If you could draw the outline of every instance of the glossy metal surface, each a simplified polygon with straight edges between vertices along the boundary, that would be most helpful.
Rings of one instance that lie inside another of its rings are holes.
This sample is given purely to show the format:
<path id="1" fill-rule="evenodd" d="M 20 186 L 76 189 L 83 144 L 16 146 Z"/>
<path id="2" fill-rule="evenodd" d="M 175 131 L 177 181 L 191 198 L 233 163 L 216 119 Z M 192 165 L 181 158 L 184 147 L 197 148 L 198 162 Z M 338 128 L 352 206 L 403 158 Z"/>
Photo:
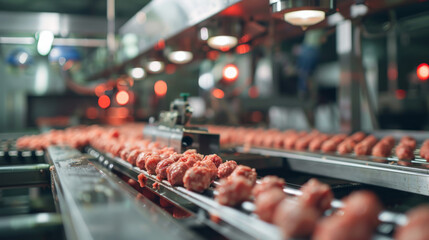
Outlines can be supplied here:
<path id="1" fill-rule="evenodd" d="M 0 187 L 13 187 L 34 185 L 49 184 L 49 177 L 50 179 L 49 170 L 49 164 L 35 164 L 31 165 L 11 166 L 4 166 L 0 167 Z"/>
<path id="2" fill-rule="evenodd" d="M 357 157 L 353 155 L 345 155 L 343 156 L 330 154 L 303 152 L 288 150 L 261 148 L 252 148 L 247 151 L 241 146 L 236 149 L 240 152 L 258 153 L 264 155 L 282 157 L 286 158 L 288 163 L 292 170 L 324 176 L 359 182 L 384 187 L 425 195 L 429 197 L 429 164 L 424 160 L 417 158 L 413 161 L 409 162 L 409 166 L 402 166 L 403 163 L 395 157 L 388 158 L 362 157 Z"/>
<path id="3" fill-rule="evenodd" d="M 223 235 L 233 239 L 281 239 L 281 234 L 277 228 L 243 212 L 236 209 L 220 205 L 213 200 L 214 190 L 210 189 L 201 194 L 192 192 L 182 187 L 172 187 L 167 180 L 158 181 L 155 176 L 149 174 L 145 171 L 133 166 L 119 158 L 115 158 L 106 154 L 102 154 L 95 149 L 88 147 L 87 152 L 98 159 L 99 162 L 113 171 L 117 171 L 131 178 L 136 180 L 139 174 L 144 174 L 147 178 L 147 182 L 146 187 L 163 197 L 193 212 L 198 213 L 200 209 L 204 210 L 206 214 L 218 216 L 222 220 L 216 223 L 211 221 L 206 218 L 200 219 L 205 223 Z"/>
<path id="4" fill-rule="evenodd" d="M 0 12 L 0 32 L 19 33 L 33 33 L 44 30 L 52 31 L 56 35 L 61 34 L 59 35 L 65 36 L 71 33 L 76 34 L 81 34 L 93 36 L 95 35 L 106 34 L 107 30 L 107 22 L 105 18 L 98 17 L 76 16 L 76 15 L 52 13 L 31 13 L 9 12 Z M 117 20 L 117 25 L 122 25 L 125 20 Z"/>
<path id="5" fill-rule="evenodd" d="M 198 23 L 214 15 L 224 9 L 240 1 L 241 0 L 208 0 L 204 1 L 196 0 L 160 0 L 151 2 L 141 10 L 125 24 L 121 27 L 119 31 L 121 35 L 134 34 L 138 36 L 138 47 L 140 54 L 153 47 L 159 40 L 165 40 Z"/>
<path id="6" fill-rule="evenodd" d="M 137 201 L 131 191 L 130 187 L 121 181 L 105 174 L 88 160 L 86 156 L 75 150 L 67 147 L 51 146 L 48 150 L 50 160 L 54 166 L 53 179 L 57 193 L 66 231 L 67 238 L 74 239 L 139 239 L 143 237 L 149 239 L 200 239 L 173 219 L 165 212 L 148 200 Z"/>

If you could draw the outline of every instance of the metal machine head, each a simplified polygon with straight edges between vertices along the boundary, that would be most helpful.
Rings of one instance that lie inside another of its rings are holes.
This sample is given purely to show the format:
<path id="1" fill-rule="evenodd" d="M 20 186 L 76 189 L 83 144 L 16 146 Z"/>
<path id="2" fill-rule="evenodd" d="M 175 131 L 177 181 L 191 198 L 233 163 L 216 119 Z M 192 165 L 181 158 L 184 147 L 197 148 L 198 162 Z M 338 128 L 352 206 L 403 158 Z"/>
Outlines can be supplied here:
<path id="1" fill-rule="evenodd" d="M 210 134 L 207 129 L 188 126 L 192 115 L 192 109 L 189 104 L 188 99 L 189 94 L 185 93 L 182 93 L 180 98 L 174 100 L 170 105 L 170 110 L 161 112 L 159 118 L 159 122 L 148 125 L 144 129 L 144 138 L 149 139 L 152 141 L 156 141 L 166 146 L 173 147 L 178 152 L 183 152 L 189 149 L 195 149 L 200 153 L 205 154 L 216 153 L 219 149 L 219 134 Z"/>

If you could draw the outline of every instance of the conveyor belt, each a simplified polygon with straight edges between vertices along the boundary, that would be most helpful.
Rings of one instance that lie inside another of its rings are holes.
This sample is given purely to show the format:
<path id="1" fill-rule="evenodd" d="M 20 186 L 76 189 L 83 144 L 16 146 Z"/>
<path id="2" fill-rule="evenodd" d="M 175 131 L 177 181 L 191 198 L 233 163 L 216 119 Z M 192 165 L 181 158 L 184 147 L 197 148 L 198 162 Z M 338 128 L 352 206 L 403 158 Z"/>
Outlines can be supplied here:
<path id="1" fill-rule="evenodd" d="M 364 183 L 384 187 L 415 193 L 429 196 L 429 164 L 424 160 L 417 157 L 406 166 L 394 156 L 387 158 L 379 158 L 367 156 L 363 157 L 359 157 L 352 155 L 341 155 L 318 153 L 304 152 L 288 150 L 254 147 L 247 149 L 243 147 L 237 147 L 237 152 L 247 152 L 269 156 L 282 157 L 286 159 L 291 169 L 296 171 L 336 178 Z M 418 154 L 418 149 L 415 153 Z"/>
<path id="2" fill-rule="evenodd" d="M 165 180 L 161 182 L 156 179 L 155 176 L 149 174 L 145 171 L 138 168 L 118 158 L 115 158 L 106 154 L 102 154 L 98 151 L 88 146 L 87 152 L 98 159 L 98 161 L 106 167 L 114 171 L 118 171 L 137 181 L 137 176 L 142 173 L 148 178 L 147 187 L 162 196 L 176 204 L 186 208 L 191 211 L 196 212 L 201 208 L 210 215 L 214 215 L 218 217 L 222 220 L 220 224 L 216 224 L 210 221 L 208 224 L 228 237 L 236 239 L 282 239 L 280 232 L 275 226 L 268 224 L 251 215 L 242 209 L 241 210 L 223 206 L 213 200 L 213 189 L 207 191 L 203 194 L 199 194 L 189 191 L 182 187 L 173 187 Z M 152 184 L 157 182 L 158 186 L 154 188 Z"/>
<path id="3" fill-rule="evenodd" d="M 190 210 L 196 212 L 201 208 L 208 213 L 218 216 L 225 224 L 221 226 L 211 223 L 215 229 L 227 234 L 226 236 L 236 239 L 257 239 L 280 239 L 281 236 L 276 227 L 259 220 L 259 219 L 251 214 L 254 208 L 253 202 L 245 202 L 238 208 L 232 208 L 220 205 L 213 200 L 213 196 L 217 194 L 212 187 L 201 194 L 192 192 L 182 187 L 173 187 L 166 181 L 158 181 L 154 175 L 150 175 L 145 171 L 133 166 L 127 162 L 117 157 L 113 157 L 109 154 L 104 154 L 91 147 L 87 147 L 86 151 L 91 155 L 98 159 L 99 163 L 114 172 L 118 172 L 136 180 L 139 174 L 144 174 L 148 179 L 146 187 L 173 202 Z M 377 230 L 377 233 L 373 239 L 389 239 L 393 231 L 396 224 L 405 224 L 406 218 L 404 215 L 385 211 L 379 215 L 379 219 L 382 223 Z M 302 193 L 297 189 L 286 187 L 284 190 L 287 194 L 296 196 Z M 342 208 L 342 202 L 335 200 L 331 203 L 332 209 Z M 153 183 L 157 183 L 157 187 L 152 186 Z M 219 182 L 214 182 L 215 187 Z"/>

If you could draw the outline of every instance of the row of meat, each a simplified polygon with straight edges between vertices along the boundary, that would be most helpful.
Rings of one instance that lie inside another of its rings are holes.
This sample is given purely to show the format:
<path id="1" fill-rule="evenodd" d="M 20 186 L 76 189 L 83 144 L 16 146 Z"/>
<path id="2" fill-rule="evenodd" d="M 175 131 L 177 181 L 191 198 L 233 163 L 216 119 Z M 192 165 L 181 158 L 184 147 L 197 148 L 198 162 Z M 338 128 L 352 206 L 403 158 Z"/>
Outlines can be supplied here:
<path id="1" fill-rule="evenodd" d="M 161 146 L 157 143 L 142 139 L 141 135 L 134 132 L 142 133 L 137 127 L 127 128 L 106 128 L 95 126 L 68 129 L 64 131 L 52 131 L 43 135 L 20 138 L 17 142 L 23 147 L 28 148 L 35 145 L 31 141 L 46 141 L 42 144 L 67 144 L 78 147 L 90 144 L 98 149 L 118 157 L 154 175 L 160 180 L 167 179 L 172 186 L 183 186 L 192 191 L 201 192 L 210 187 L 214 180 L 219 179 L 216 189 L 217 194 L 215 198 L 221 205 L 236 206 L 246 201 L 253 201 L 255 206 L 255 213 L 263 220 L 276 225 L 282 230 L 285 238 L 306 237 L 319 240 L 329 239 L 334 240 L 360 240 L 371 239 L 375 229 L 379 223 L 378 216 L 382 209 L 382 205 L 373 193 L 366 191 L 355 192 L 343 199 L 344 207 L 328 217 L 323 217 L 324 212 L 328 209 L 333 198 L 333 194 L 329 186 L 313 179 L 302 186 L 302 196 L 292 197 L 285 194 L 283 190 L 285 184 L 284 180 L 274 176 L 268 176 L 257 181 L 257 174 L 255 170 L 243 165 L 239 165 L 234 161 L 224 161 L 215 154 L 204 156 L 193 150 L 189 150 L 183 153 L 176 153 L 173 149 Z M 398 226 L 394 239 L 426 239 L 429 234 L 429 229 L 425 226 L 429 219 L 429 207 L 423 206 L 411 211 L 408 215 L 408 225 Z M 356 142 L 355 146 L 361 145 L 365 147 L 373 144 L 373 148 L 381 142 L 391 143 L 390 138 L 381 139 L 377 144 L 372 136 L 365 136 L 360 132 L 349 137 L 338 135 L 329 137 L 325 142 L 334 141 L 340 144 L 346 140 Z M 323 135 L 319 133 L 314 132 L 306 134 L 296 133 L 287 133 L 293 136 L 301 136 L 295 139 L 295 145 L 300 145 L 300 138 L 309 138 L 320 139 Z M 145 186 L 145 174 L 140 174 L 138 178 L 141 186 Z M 403 139 L 400 144 L 406 146 L 416 141 Z"/>
<path id="2" fill-rule="evenodd" d="M 221 144 L 234 144 L 243 145 L 247 147 L 253 146 L 291 150 L 330 153 L 336 153 L 341 155 L 348 154 L 354 154 L 357 156 L 370 156 L 386 158 L 394 155 L 400 160 L 411 160 L 415 159 L 415 152 L 417 145 L 417 140 L 410 136 L 404 136 L 397 142 L 393 136 L 388 136 L 378 139 L 373 135 L 367 135 L 362 132 L 357 132 L 349 136 L 345 134 L 327 134 L 314 130 L 310 132 L 302 131 L 289 130 L 282 132 L 275 130 L 252 129 L 244 128 L 222 127 L 215 127 L 211 126 L 210 130 L 220 134 Z M 425 140 L 420 147 L 420 157 L 429 161 L 429 140 Z"/>

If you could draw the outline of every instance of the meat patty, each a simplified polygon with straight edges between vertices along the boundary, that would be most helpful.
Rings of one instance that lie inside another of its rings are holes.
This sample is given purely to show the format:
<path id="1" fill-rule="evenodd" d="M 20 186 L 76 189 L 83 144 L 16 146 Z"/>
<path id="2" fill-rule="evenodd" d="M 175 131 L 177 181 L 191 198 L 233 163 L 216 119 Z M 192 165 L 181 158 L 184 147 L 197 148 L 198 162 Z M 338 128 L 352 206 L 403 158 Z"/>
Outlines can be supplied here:
<path id="1" fill-rule="evenodd" d="M 320 135 L 313 139 L 309 144 L 309 149 L 311 152 L 320 151 L 321 149 L 322 144 L 329 139 L 329 135 L 325 134 L 320 134 Z"/>
<path id="2" fill-rule="evenodd" d="M 250 181 L 246 178 L 242 176 L 238 176 L 231 178 L 224 178 L 220 180 L 220 184 L 216 188 L 217 193 L 219 194 L 215 197 L 216 201 L 223 205 L 234 206 L 243 202 L 250 198 L 252 189 L 252 185 Z"/>
<path id="3" fill-rule="evenodd" d="M 208 168 L 204 167 L 200 167 L 196 166 L 198 167 L 192 167 L 187 170 L 183 178 L 184 185 L 186 189 L 197 192 L 202 192 L 210 186 L 211 182 L 211 178 L 212 174 Z M 211 161 L 208 162 L 212 163 Z"/>
<path id="4" fill-rule="evenodd" d="M 215 180 L 217 175 L 218 170 L 215 164 L 210 159 L 206 159 L 206 160 L 199 161 L 194 164 L 194 167 L 204 167 L 208 169 L 210 176 L 211 181 Z"/>
<path id="5" fill-rule="evenodd" d="M 297 238 L 302 238 L 311 236 L 314 229 L 317 221 L 319 217 L 319 214 L 317 210 L 311 207 L 307 207 L 300 203 L 295 201 L 292 201 L 287 198 L 285 198 L 278 204 L 273 216 L 273 223 L 278 226 L 283 233 L 284 239 Z"/>
<path id="6" fill-rule="evenodd" d="M 182 154 L 184 155 L 177 161 L 185 162 L 188 166 L 189 168 L 193 166 L 197 161 L 201 161 L 203 158 L 204 157 L 200 154 L 190 153 L 186 154 Z"/>
<path id="7" fill-rule="evenodd" d="M 212 155 L 208 155 L 203 158 L 203 160 L 209 160 L 213 162 L 215 165 L 217 169 L 222 162 L 222 158 L 221 158 L 216 154 L 210 154 Z"/>
<path id="8" fill-rule="evenodd" d="M 256 197 L 260 194 L 266 191 L 268 191 L 274 188 L 279 189 L 283 191 L 283 189 L 285 186 L 286 185 L 284 180 L 283 179 L 276 176 L 267 176 L 263 178 L 262 178 L 260 182 L 253 187 L 252 194 L 255 198 Z"/>
<path id="9" fill-rule="evenodd" d="M 160 155 L 156 154 L 152 154 L 146 159 L 145 163 L 145 167 L 147 172 L 152 175 L 156 174 L 156 169 L 157 165 L 162 159 Z"/>
<path id="10" fill-rule="evenodd" d="M 413 138 L 409 136 L 405 136 L 400 139 L 400 143 L 398 144 L 403 145 L 409 146 L 413 151 L 416 147 L 416 140 Z"/>
<path id="11" fill-rule="evenodd" d="M 344 206 L 342 210 L 344 214 L 357 220 L 354 221 L 362 221 L 366 223 L 373 229 L 379 224 L 378 216 L 382 209 L 382 205 L 375 194 L 369 191 L 356 191 L 348 196 L 343 200 Z"/>
<path id="12" fill-rule="evenodd" d="M 337 150 L 339 154 L 348 154 L 352 152 L 356 144 L 354 140 L 352 138 L 348 138 L 346 139 L 338 145 Z"/>
<path id="13" fill-rule="evenodd" d="M 322 144 L 321 148 L 322 152 L 327 153 L 331 152 L 335 152 L 337 149 L 338 143 L 337 143 L 331 139 L 326 141 Z"/>
<path id="14" fill-rule="evenodd" d="M 167 168 L 172 164 L 176 162 L 173 159 L 169 158 L 166 159 L 162 160 L 157 164 L 155 172 L 156 172 L 156 176 L 158 180 L 162 180 L 167 178 Z"/>
<path id="15" fill-rule="evenodd" d="M 282 189 L 276 188 L 270 188 L 265 191 L 258 194 L 254 201 L 255 207 L 254 213 L 258 215 L 260 219 L 270 223 L 272 223 L 274 214 L 276 209 L 278 205 L 282 200 L 286 198 L 286 194 L 284 193 Z"/>
<path id="16" fill-rule="evenodd" d="M 317 210 L 321 213 L 330 208 L 330 204 L 334 197 L 331 189 L 329 185 L 319 182 L 316 178 L 312 178 L 301 187 L 302 195 L 298 199 L 299 203 L 300 201 L 304 207 L 311 207 Z"/>
<path id="17" fill-rule="evenodd" d="M 357 132 L 353 134 L 350 137 L 348 137 L 356 143 L 361 142 L 366 136 L 367 135 L 363 132 Z"/>
<path id="18" fill-rule="evenodd" d="M 234 171 L 237 166 L 237 163 L 235 161 L 231 160 L 229 161 L 227 161 L 219 165 L 217 175 L 219 178 L 223 178 L 227 177 Z"/>
<path id="19" fill-rule="evenodd" d="M 167 169 L 167 179 L 172 186 L 182 186 L 183 184 L 183 178 L 186 172 L 189 168 L 187 164 L 184 162 L 179 161 L 170 165 Z"/>
<path id="20" fill-rule="evenodd" d="M 399 240 L 407 240 L 411 239 L 416 240 L 427 240 L 429 235 L 429 229 L 426 224 L 429 222 L 429 205 L 424 205 L 413 209 L 407 213 L 408 223 L 404 226 L 399 226 L 395 232 L 394 239 Z"/>
<path id="21" fill-rule="evenodd" d="M 252 186 L 256 183 L 257 175 L 257 174 L 254 168 L 251 168 L 247 166 L 242 165 L 238 165 L 232 173 L 231 172 L 230 178 L 234 178 L 238 176 L 242 176 L 249 180 L 252 185 Z"/>
<path id="22" fill-rule="evenodd" d="M 128 155 L 127 158 L 127 162 L 131 163 L 132 165 L 136 165 L 136 162 L 137 158 L 141 152 L 141 150 L 137 149 L 132 150 Z"/>
<path id="23" fill-rule="evenodd" d="M 372 151 L 372 155 L 378 157 L 389 157 L 391 154 L 392 148 L 388 142 L 384 141 L 380 141 L 373 147 Z"/>
<path id="24" fill-rule="evenodd" d="M 335 215 L 323 219 L 317 223 L 314 233 L 312 237 L 313 240 L 371 240 L 372 238 L 373 230 L 365 223 L 360 221 L 356 221 L 352 218 L 345 216 L 335 216 Z"/>
<path id="25" fill-rule="evenodd" d="M 386 136 L 384 137 L 379 141 L 384 143 L 388 145 L 389 145 L 389 146 L 392 150 L 395 144 L 395 138 L 392 136 Z"/>
<path id="26" fill-rule="evenodd" d="M 401 160 L 413 160 L 414 158 L 414 150 L 410 145 L 400 144 L 400 145 L 396 147 L 395 152 L 396 156 Z"/>
<path id="27" fill-rule="evenodd" d="M 140 153 L 136 160 L 136 166 L 141 169 L 144 170 L 146 170 L 145 166 L 146 162 L 146 159 L 153 154 L 150 152 L 143 152 L 141 153 Z"/>

